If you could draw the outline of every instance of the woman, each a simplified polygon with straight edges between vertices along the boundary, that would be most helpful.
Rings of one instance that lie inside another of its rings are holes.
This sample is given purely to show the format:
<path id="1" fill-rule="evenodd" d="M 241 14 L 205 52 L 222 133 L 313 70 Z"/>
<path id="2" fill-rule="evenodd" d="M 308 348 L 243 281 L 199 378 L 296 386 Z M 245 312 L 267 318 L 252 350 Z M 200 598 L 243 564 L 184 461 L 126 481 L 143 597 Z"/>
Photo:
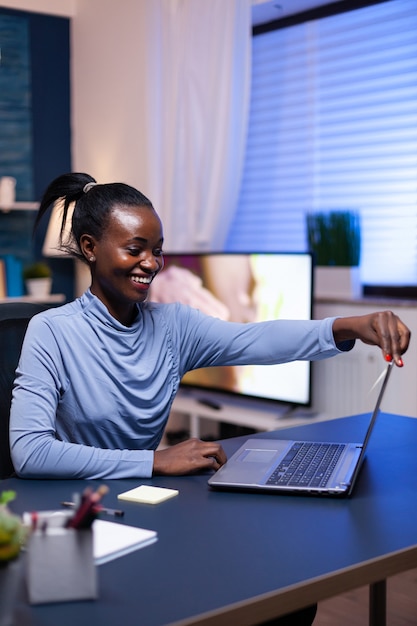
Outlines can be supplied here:
<path id="1" fill-rule="evenodd" d="M 18 476 L 32 478 L 112 478 L 147 477 L 158 474 L 180 475 L 202 470 L 217 470 L 227 459 L 220 444 L 192 439 L 163 450 L 157 450 L 182 376 L 191 369 L 217 365 L 269 364 L 301 359 L 316 360 L 329 357 L 352 348 L 356 339 L 381 348 L 384 357 L 402 366 L 402 355 L 408 347 L 410 332 L 397 316 L 388 311 L 363 316 L 312 321 L 278 321 L 241 324 L 221 320 L 179 303 L 168 304 L 147 302 L 150 285 L 163 267 L 163 231 L 161 222 L 150 201 L 138 191 L 124 183 L 98 184 L 86 173 L 62 175 L 50 184 L 41 202 L 36 224 L 56 200 L 63 199 L 63 233 L 69 204 L 75 202 L 70 240 L 61 242 L 64 248 L 89 265 L 91 273 L 91 288 L 75 301 L 37 315 L 30 321 L 17 371 L 12 403 L 10 429 L 12 459 Z"/>

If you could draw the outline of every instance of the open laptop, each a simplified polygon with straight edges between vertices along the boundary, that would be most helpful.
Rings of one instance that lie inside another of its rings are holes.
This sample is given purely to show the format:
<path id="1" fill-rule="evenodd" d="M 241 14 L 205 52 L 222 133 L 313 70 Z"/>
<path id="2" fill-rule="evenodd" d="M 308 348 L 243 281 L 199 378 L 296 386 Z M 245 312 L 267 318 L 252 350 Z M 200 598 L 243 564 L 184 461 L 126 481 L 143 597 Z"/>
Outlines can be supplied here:
<path id="1" fill-rule="evenodd" d="M 350 495 L 364 458 L 366 449 L 378 414 L 381 403 L 393 366 L 391 362 L 387 367 L 363 443 L 338 443 L 249 438 L 207 482 L 211 487 L 221 489 L 239 489 L 285 493 L 292 493 L 335 496 Z"/>

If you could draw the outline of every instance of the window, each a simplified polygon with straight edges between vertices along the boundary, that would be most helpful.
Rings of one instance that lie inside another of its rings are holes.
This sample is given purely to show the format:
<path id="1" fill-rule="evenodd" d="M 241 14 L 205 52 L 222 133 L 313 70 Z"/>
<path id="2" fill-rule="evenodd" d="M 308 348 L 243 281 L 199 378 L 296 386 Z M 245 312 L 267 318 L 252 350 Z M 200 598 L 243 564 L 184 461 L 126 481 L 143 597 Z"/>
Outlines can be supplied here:
<path id="1" fill-rule="evenodd" d="M 246 159 L 237 212 L 228 237 L 227 249 L 233 251 L 264 250 L 297 251 L 306 249 L 305 214 L 313 210 L 351 209 L 360 211 L 362 227 L 362 250 L 361 271 L 362 283 L 380 285 L 417 285 L 417 3 L 413 0 L 392 0 L 253 36 L 252 96 Z"/>

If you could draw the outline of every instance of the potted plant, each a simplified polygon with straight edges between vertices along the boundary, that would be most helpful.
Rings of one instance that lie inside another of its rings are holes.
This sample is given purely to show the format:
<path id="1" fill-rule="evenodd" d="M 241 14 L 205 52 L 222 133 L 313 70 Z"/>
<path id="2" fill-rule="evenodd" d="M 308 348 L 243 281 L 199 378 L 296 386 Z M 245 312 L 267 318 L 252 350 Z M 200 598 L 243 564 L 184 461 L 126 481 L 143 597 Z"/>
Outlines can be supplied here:
<path id="1" fill-rule="evenodd" d="M 14 499 L 16 494 L 12 491 L 5 491 L 0 494 L 0 624 L 9 625 L 13 624 L 13 614 L 21 578 L 21 563 L 19 557 L 22 548 L 26 540 L 28 530 L 24 525 L 20 517 L 12 513 L 7 504 Z"/>
<path id="2" fill-rule="evenodd" d="M 38 261 L 25 267 L 23 271 L 23 277 L 25 281 L 26 289 L 29 295 L 37 297 L 43 297 L 50 294 L 52 285 L 52 273 L 50 267 L 44 262 Z"/>
<path id="3" fill-rule="evenodd" d="M 361 240 L 360 217 L 358 212 L 350 210 L 309 213 L 306 218 L 308 245 L 314 256 L 316 269 L 315 274 L 315 293 L 316 297 L 356 298 L 361 296 L 361 288 L 359 270 L 361 247 Z"/>

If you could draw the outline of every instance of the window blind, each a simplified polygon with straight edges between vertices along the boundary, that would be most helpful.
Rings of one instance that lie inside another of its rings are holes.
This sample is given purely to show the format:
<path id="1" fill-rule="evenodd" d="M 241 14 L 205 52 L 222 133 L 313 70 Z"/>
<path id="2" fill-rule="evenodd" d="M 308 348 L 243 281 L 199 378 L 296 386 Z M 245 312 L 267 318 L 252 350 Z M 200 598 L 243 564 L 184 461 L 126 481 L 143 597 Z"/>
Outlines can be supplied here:
<path id="1" fill-rule="evenodd" d="M 227 242 L 227 249 L 233 251 L 305 250 L 307 246 L 305 218 L 307 212 L 340 209 L 359 210 L 362 227 L 361 277 L 364 284 L 405 285 L 417 284 L 417 3 L 413 0 L 393 0 L 386 2 L 253 36 L 252 84 L 251 105 L 245 164 L 238 205 Z"/>

